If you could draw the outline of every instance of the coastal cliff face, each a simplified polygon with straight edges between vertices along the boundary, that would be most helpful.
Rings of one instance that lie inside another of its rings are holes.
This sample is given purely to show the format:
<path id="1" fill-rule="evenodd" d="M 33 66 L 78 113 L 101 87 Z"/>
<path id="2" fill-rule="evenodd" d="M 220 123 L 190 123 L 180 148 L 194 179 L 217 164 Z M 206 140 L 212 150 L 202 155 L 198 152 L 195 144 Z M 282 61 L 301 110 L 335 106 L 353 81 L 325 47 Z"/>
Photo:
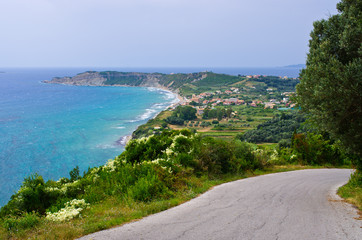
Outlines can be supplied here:
<path id="1" fill-rule="evenodd" d="M 77 75 L 73 77 L 62 77 L 64 78 L 55 77 L 50 81 L 43 81 L 46 83 L 64 84 L 69 85 L 90 86 L 102 86 L 106 85 L 104 84 L 107 79 L 101 75 L 100 74 L 99 72 L 86 72 Z"/>
<path id="2" fill-rule="evenodd" d="M 44 83 L 64 84 L 68 85 L 87 86 L 128 86 L 151 87 L 161 88 L 173 91 L 177 91 L 182 86 L 187 83 L 190 83 L 201 80 L 207 77 L 208 73 L 202 72 L 204 73 L 173 74 L 151 73 L 127 72 L 123 72 L 109 71 L 101 72 L 89 71 L 87 72 L 81 73 L 73 77 L 56 77 L 49 81 L 44 81 Z"/>
<path id="3" fill-rule="evenodd" d="M 131 86 L 150 87 L 165 88 L 169 87 L 160 83 L 165 74 L 151 73 L 139 73 L 133 72 L 133 73 L 109 71 L 105 72 L 98 72 L 88 71 L 90 72 L 81 73 L 73 77 L 55 77 L 49 81 L 44 81 L 45 83 L 64 84 L 68 85 L 87 86 Z"/>

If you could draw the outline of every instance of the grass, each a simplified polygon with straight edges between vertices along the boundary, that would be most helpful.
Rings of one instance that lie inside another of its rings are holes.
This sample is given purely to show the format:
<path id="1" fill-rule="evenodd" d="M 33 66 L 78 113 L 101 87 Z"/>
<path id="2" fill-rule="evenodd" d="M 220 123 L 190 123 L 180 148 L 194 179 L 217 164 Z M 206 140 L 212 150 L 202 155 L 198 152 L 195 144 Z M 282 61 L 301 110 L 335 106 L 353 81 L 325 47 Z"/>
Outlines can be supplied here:
<path id="1" fill-rule="evenodd" d="M 287 166 L 276 166 L 262 170 L 258 170 L 253 172 L 247 172 L 241 175 L 228 175 L 209 177 L 205 175 L 201 177 L 189 176 L 186 180 L 184 186 L 180 186 L 179 190 L 172 198 L 166 199 L 158 199 L 148 202 L 139 202 L 125 198 L 119 197 L 110 197 L 103 201 L 96 204 L 92 205 L 90 209 L 83 211 L 81 217 L 73 219 L 67 222 L 59 223 L 48 221 L 44 218 L 40 218 L 39 222 L 35 227 L 24 229 L 15 229 L 8 231 L 2 222 L 0 229 L 0 239 L 74 239 L 85 235 L 91 233 L 121 225 L 170 208 L 176 206 L 196 197 L 217 185 L 228 182 L 244 178 L 271 173 L 290 171 L 309 168 L 304 166 L 291 165 Z"/>
<path id="2" fill-rule="evenodd" d="M 359 209 L 360 213 L 360 219 L 362 219 L 362 173 L 358 171 L 356 171 L 351 177 L 348 183 L 340 188 L 339 187 L 338 194 L 348 202 L 354 205 Z"/>

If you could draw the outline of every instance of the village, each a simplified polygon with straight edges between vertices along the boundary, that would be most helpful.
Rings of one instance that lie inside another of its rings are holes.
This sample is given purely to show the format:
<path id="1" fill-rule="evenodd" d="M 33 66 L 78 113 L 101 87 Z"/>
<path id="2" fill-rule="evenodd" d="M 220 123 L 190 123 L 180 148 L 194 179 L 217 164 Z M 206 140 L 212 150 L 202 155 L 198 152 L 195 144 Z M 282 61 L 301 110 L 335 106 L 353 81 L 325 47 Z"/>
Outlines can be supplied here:
<path id="1" fill-rule="evenodd" d="M 261 107 L 265 109 L 275 109 L 286 110 L 295 107 L 295 104 L 291 102 L 290 98 L 295 92 L 284 92 L 280 93 L 280 97 L 272 98 L 267 100 L 263 94 L 258 97 L 260 98 L 250 99 L 250 94 L 246 95 L 244 94 L 256 88 L 254 86 L 250 86 L 249 89 L 242 87 L 231 87 L 225 90 L 219 90 L 212 92 L 205 92 L 198 94 L 194 94 L 190 97 L 184 97 L 180 104 L 184 106 L 190 106 L 194 107 L 197 111 L 197 115 L 203 115 L 205 109 L 213 109 L 217 106 L 224 106 L 243 105 L 253 107 Z M 270 88 L 266 88 L 267 94 L 272 95 L 279 94 L 278 92 L 274 93 L 276 89 Z M 249 77 L 259 77 L 257 76 L 246 76 Z"/>

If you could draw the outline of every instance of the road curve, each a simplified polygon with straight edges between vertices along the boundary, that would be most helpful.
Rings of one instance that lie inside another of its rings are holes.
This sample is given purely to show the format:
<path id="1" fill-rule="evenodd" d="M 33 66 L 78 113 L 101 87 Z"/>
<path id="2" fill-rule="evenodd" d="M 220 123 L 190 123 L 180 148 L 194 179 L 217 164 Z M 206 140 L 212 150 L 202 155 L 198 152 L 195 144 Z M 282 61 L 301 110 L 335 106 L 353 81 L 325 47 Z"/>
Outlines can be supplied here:
<path id="1" fill-rule="evenodd" d="M 272 174 L 249 178 L 220 185 L 200 196 L 184 204 L 165 211 L 122 226 L 88 235 L 80 239 L 143 239 L 147 240 L 176 239 L 188 240 L 233 239 L 272 239 L 279 240 L 348 239 L 362 239 L 362 220 L 355 220 L 358 216 L 357 210 L 350 205 L 344 202 L 335 194 L 338 187 L 347 182 L 351 173 L 349 169 L 312 169 Z"/>

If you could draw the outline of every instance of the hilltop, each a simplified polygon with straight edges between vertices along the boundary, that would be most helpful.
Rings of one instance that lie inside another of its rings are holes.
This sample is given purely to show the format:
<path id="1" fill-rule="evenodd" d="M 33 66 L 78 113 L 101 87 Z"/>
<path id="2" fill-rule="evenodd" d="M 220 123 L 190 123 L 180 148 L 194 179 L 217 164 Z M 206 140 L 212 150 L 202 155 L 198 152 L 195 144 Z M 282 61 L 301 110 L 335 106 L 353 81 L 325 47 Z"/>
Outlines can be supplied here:
<path id="1" fill-rule="evenodd" d="M 80 73 L 73 77 L 55 77 L 49 81 L 43 81 L 46 83 L 51 83 L 72 85 L 85 86 L 128 86 L 151 87 L 167 88 L 169 90 L 179 92 L 184 95 L 198 94 L 207 91 L 220 90 L 232 87 L 250 87 L 259 91 L 265 91 L 269 88 L 278 88 L 282 91 L 294 91 L 295 85 L 300 81 L 295 78 L 287 78 L 285 77 L 252 75 L 248 76 L 240 75 L 237 76 L 224 74 L 219 74 L 211 72 L 185 73 L 168 74 L 158 73 L 123 72 L 111 71 L 95 72 L 97 71 L 86 71 L 88 72 Z"/>

